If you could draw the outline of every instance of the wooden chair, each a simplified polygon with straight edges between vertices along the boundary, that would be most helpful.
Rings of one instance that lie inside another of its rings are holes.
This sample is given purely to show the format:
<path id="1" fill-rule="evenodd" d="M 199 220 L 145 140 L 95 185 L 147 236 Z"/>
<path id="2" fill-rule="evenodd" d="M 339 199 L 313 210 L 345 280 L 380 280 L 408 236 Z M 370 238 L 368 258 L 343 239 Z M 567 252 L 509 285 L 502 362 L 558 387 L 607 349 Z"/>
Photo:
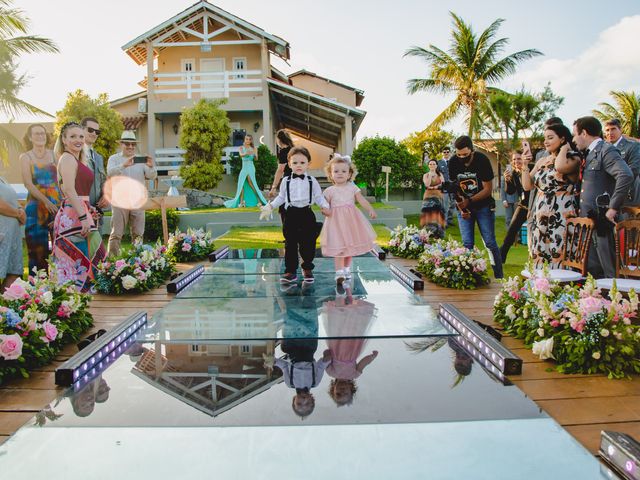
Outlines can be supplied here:
<path id="1" fill-rule="evenodd" d="M 549 270 L 549 279 L 561 282 L 574 282 L 582 280 L 586 277 L 589 248 L 593 231 L 595 224 L 592 219 L 580 217 L 577 217 L 568 219 L 564 239 L 562 257 L 560 268 Z M 521 273 L 523 277 L 528 278 L 532 277 L 531 273 L 524 269 Z M 535 277 L 542 276 L 543 269 L 537 269 L 533 272 Z"/>
<path id="2" fill-rule="evenodd" d="M 640 220 L 625 220 L 618 223 L 615 228 L 616 270 L 616 286 L 620 292 L 628 292 L 632 289 L 640 293 Z M 610 290 L 612 287 L 614 279 L 610 278 L 596 280 L 599 288 Z"/>

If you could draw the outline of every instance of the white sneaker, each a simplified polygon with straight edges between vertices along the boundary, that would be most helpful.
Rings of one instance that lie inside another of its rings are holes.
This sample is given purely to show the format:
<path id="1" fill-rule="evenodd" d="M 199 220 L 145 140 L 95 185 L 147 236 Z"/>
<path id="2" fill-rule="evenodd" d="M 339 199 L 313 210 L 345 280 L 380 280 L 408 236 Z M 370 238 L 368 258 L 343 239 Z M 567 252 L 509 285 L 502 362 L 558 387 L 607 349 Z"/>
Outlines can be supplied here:
<path id="1" fill-rule="evenodd" d="M 351 280 L 352 276 L 351 269 L 351 267 L 345 267 L 344 270 L 345 277 L 347 280 Z"/>
<path id="2" fill-rule="evenodd" d="M 345 269 L 339 269 L 341 270 L 337 270 L 335 274 L 335 278 L 336 282 L 340 281 L 342 282 L 347 278 L 346 274 Z"/>

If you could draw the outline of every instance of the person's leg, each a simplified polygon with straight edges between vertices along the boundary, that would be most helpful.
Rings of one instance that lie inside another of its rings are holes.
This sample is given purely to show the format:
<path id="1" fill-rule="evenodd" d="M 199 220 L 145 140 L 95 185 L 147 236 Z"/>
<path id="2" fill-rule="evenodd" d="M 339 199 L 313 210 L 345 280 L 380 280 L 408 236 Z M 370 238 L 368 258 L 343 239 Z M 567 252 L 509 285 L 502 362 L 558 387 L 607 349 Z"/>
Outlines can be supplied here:
<path id="1" fill-rule="evenodd" d="M 497 280 L 503 278 L 502 258 L 495 237 L 495 212 L 488 207 L 484 207 L 476 211 L 475 213 L 481 235 L 486 247 L 490 252 L 493 259 L 492 265 L 494 273 L 494 276 Z"/>
<path id="2" fill-rule="evenodd" d="M 457 215 L 458 217 L 458 224 L 462 240 L 463 245 L 468 249 L 472 249 L 474 245 L 474 228 L 475 220 L 474 213 L 472 213 L 470 218 L 463 220 L 461 212 L 458 211 Z"/>
<path id="3" fill-rule="evenodd" d="M 142 240 L 144 234 L 145 224 L 145 210 L 131 210 L 130 213 L 130 222 L 131 238 L 133 243 L 138 238 Z"/>
<path id="4" fill-rule="evenodd" d="M 302 258 L 302 262 L 301 266 L 303 270 L 313 271 L 314 267 L 313 260 L 315 256 L 315 248 L 318 231 L 315 216 L 311 208 L 301 210 L 301 218 L 300 227 L 301 234 L 299 246 L 300 256 Z"/>
<path id="5" fill-rule="evenodd" d="M 518 206 L 515 211 L 504 239 L 503 244 L 500 248 L 502 262 L 505 263 L 509 250 L 516 240 L 522 226 L 526 220 L 528 210 L 521 206 Z"/>
<path id="6" fill-rule="evenodd" d="M 600 265 L 601 265 L 604 278 L 616 278 L 615 257 L 615 241 L 613 232 L 611 232 L 602 237 L 596 236 L 598 247 L 596 250 Z"/>
<path id="7" fill-rule="evenodd" d="M 508 205 L 505 209 L 505 224 L 507 229 L 509 228 L 514 214 L 514 204 L 512 203 L 508 203 Z"/>
<path id="8" fill-rule="evenodd" d="M 108 256 L 114 256 L 119 254 L 122 237 L 128 221 L 128 210 L 117 208 L 119 207 L 112 207 L 111 230 L 108 243 Z"/>
<path id="9" fill-rule="evenodd" d="M 285 211 L 284 217 L 283 232 L 285 240 L 285 273 L 295 274 L 298 267 L 298 229 L 296 225 L 296 217 L 294 208 L 290 208 Z"/>
<path id="10" fill-rule="evenodd" d="M 334 257 L 334 263 L 336 272 L 338 272 L 340 270 L 344 269 L 345 265 L 345 257 Z"/>
<path id="11" fill-rule="evenodd" d="M 600 258 L 598 252 L 598 250 L 601 246 L 598 238 L 594 232 L 591 243 L 589 247 L 587 269 L 588 273 L 592 275 L 595 279 L 604 278 L 604 273 L 603 268 L 600 262 Z"/>

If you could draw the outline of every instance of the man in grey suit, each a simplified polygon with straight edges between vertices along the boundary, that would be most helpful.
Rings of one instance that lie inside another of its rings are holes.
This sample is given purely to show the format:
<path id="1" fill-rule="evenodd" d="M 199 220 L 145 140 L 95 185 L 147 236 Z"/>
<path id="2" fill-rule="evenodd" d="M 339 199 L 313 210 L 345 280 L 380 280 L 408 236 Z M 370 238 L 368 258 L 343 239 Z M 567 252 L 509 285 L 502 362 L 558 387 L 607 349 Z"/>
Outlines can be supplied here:
<path id="1" fill-rule="evenodd" d="M 605 122 L 604 127 L 604 136 L 606 141 L 618 148 L 622 157 L 630 168 L 634 177 L 634 184 L 623 206 L 640 205 L 640 144 L 636 141 L 625 138 L 622 134 L 620 119 L 612 119 Z"/>
<path id="2" fill-rule="evenodd" d="M 598 209 L 596 203 L 596 198 L 606 192 L 610 197 L 608 207 L 605 214 L 606 219 L 600 220 L 612 222 L 611 228 L 615 224 L 618 212 L 627 197 L 634 180 L 632 172 L 616 148 L 602 140 L 602 127 L 600 123 L 595 117 L 588 116 L 579 118 L 573 123 L 573 139 L 577 147 L 586 153 L 581 167 L 582 187 L 580 195 L 580 216 L 584 217 L 597 215 Z M 606 277 L 611 278 L 615 277 L 615 249 L 613 228 L 607 229 L 605 234 L 601 232 L 592 236 L 593 242 L 589 250 L 588 271 L 596 278 Z"/>
<path id="3" fill-rule="evenodd" d="M 93 147 L 100 133 L 98 120 L 92 117 L 86 117 L 80 122 L 84 129 L 86 153 L 88 164 L 94 174 L 94 178 L 90 193 L 90 204 L 102 210 L 108 207 L 109 205 L 104 196 L 104 186 L 107 176 L 105 171 L 104 160 L 103 156 L 96 152 Z"/>

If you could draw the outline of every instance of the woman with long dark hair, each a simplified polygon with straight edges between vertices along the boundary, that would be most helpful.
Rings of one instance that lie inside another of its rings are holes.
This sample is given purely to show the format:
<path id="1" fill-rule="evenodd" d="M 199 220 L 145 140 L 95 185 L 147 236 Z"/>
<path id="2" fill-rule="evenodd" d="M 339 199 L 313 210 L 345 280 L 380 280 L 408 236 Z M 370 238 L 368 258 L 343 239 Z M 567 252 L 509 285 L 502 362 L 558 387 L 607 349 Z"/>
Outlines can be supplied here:
<path id="1" fill-rule="evenodd" d="M 425 189 L 421 211 L 420 222 L 420 227 L 426 227 L 431 231 L 436 238 L 443 238 L 446 225 L 446 221 L 443 196 L 440 186 L 444 181 L 444 177 L 437 164 L 436 160 L 430 160 L 428 163 L 428 171 L 423 176 L 423 182 Z"/>
<path id="2" fill-rule="evenodd" d="M 268 202 L 264 197 L 260 188 L 257 183 L 254 160 L 258 158 L 258 152 L 254 145 L 252 135 L 245 135 L 244 144 L 240 148 L 239 153 L 242 159 L 242 168 L 239 174 L 237 190 L 234 198 L 223 203 L 227 208 L 246 207 L 252 207 L 262 205 L 266 205 Z"/>
<path id="3" fill-rule="evenodd" d="M 278 159 L 278 167 L 275 173 L 274 179 L 269 193 L 269 197 L 272 198 L 277 195 L 279 186 L 283 177 L 290 175 L 291 170 L 288 164 L 288 153 L 294 145 L 293 141 L 289 133 L 286 130 L 282 129 L 276 132 L 276 142 L 278 147 L 278 151 L 277 155 Z"/>
<path id="4" fill-rule="evenodd" d="M 572 134 L 566 126 L 559 124 L 547 126 L 544 133 L 544 145 L 549 155 L 539 159 L 530 172 L 527 163 L 522 164 L 522 187 L 527 191 L 537 188 L 534 203 L 534 214 L 529 226 L 529 251 L 535 267 L 540 269 L 546 261 L 550 268 L 559 268 L 562 257 L 562 251 L 567 222 L 567 219 L 577 215 L 578 174 L 580 163 L 580 155 L 572 141 Z"/>

